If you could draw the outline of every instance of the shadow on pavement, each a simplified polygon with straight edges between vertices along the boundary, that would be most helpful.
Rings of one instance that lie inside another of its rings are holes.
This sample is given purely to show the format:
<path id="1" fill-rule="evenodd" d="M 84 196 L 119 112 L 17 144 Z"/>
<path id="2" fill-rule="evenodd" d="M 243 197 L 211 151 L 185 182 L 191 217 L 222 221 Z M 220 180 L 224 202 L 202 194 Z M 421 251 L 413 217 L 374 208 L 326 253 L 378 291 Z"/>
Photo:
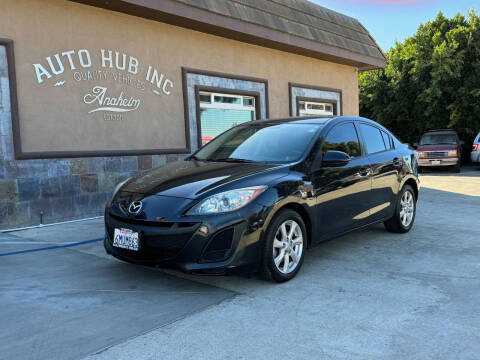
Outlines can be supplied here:
<path id="1" fill-rule="evenodd" d="M 233 292 L 171 276 L 154 270 L 86 254 L 71 248 L 56 249 L 0 257 L 0 316 L 2 325 L 0 329 L 0 354 L 3 359 L 77 359 L 169 323 L 234 296 Z M 99 248 L 102 243 L 95 243 Z"/>

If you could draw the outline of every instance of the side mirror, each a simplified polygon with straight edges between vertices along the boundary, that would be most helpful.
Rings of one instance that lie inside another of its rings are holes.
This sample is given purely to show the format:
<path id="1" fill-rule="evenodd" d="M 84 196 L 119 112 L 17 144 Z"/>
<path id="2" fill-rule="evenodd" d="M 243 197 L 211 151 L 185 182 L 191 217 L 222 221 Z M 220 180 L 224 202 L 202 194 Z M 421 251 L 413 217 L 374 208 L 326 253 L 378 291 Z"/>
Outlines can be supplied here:
<path id="1" fill-rule="evenodd" d="M 350 156 L 344 152 L 340 151 L 332 150 L 328 150 L 324 155 L 322 161 L 322 166 L 329 167 L 340 167 L 345 165 L 349 163 L 351 160 Z"/>

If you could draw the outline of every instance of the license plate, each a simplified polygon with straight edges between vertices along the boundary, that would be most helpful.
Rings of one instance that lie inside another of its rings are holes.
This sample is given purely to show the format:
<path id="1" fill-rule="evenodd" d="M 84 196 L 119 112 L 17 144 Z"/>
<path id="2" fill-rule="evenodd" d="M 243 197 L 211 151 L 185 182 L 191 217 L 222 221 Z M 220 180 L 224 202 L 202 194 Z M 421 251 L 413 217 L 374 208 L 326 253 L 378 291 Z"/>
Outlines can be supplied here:
<path id="1" fill-rule="evenodd" d="M 432 160 L 431 163 L 431 165 L 436 166 L 434 165 L 439 165 L 441 164 L 441 160 Z"/>
<path id="2" fill-rule="evenodd" d="M 138 232 L 134 232 L 128 229 L 115 229 L 114 233 L 113 246 L 120 248 L 136 251 L 140 250 L 139 249 L 139 236 Z"/>

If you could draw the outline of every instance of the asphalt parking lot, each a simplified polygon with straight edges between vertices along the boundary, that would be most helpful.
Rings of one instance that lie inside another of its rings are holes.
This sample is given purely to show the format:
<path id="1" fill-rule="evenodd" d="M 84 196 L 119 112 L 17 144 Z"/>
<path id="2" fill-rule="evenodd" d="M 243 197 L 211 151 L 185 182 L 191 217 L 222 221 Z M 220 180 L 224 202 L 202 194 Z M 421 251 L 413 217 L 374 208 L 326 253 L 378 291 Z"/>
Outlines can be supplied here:
<path id="1" fill-rule="evenodd" d="M 11 359 L 255 359 L 274 359 L 287 357 L 297 359 L 478 359 L 480 352 L 480 239 L 478 230 L 480 203 L 480 170 L 470 167 L 457 174 L 442 171 L 423 174 L 417 217 L 413 231 L 404 235 L 386 233 L 381 225 L 325 243 L 309 251 L 301 272 L 293 281 L 278 285 L 257 278 L 227 277 L 201 277 L 125 264 L 105 255 L 100 240 L 103 234 L 102 219 L 86 221 L 0 234 L 0 358 Z"/>

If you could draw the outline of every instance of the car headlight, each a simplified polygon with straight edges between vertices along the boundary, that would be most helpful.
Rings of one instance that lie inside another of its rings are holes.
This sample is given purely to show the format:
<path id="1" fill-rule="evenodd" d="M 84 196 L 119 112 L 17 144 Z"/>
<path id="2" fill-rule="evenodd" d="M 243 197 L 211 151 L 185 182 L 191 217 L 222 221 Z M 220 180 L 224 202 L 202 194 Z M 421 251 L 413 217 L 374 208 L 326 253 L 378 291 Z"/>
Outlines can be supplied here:
<path id="1" fill-rule="evenodd" d="M 123 181 L 118 184 L 115 188 L 112 195 L 112 199 L 115 198 L 116 195 L 120 189 L 128 180 L 129 179 L 127 179 Z"/>
<path id="2" fill-rule="evenodd" d="M 254 187 L 244 188 L 228 191 L 213 195 L 203 200 L 188 211 L 186 215 L 202 215 L 215 214 L 229 212 L 236 210 L 246 205 L 259 195 L 266 190 L 267 186 L 258 186 Z"/>
<path id="3" fill-rule="evenodd" d="M 451 157 L 456 157 L 457 155 L 457 150 L 451 150 L 449 151 L 448 152 L 448 156 Z"/>

